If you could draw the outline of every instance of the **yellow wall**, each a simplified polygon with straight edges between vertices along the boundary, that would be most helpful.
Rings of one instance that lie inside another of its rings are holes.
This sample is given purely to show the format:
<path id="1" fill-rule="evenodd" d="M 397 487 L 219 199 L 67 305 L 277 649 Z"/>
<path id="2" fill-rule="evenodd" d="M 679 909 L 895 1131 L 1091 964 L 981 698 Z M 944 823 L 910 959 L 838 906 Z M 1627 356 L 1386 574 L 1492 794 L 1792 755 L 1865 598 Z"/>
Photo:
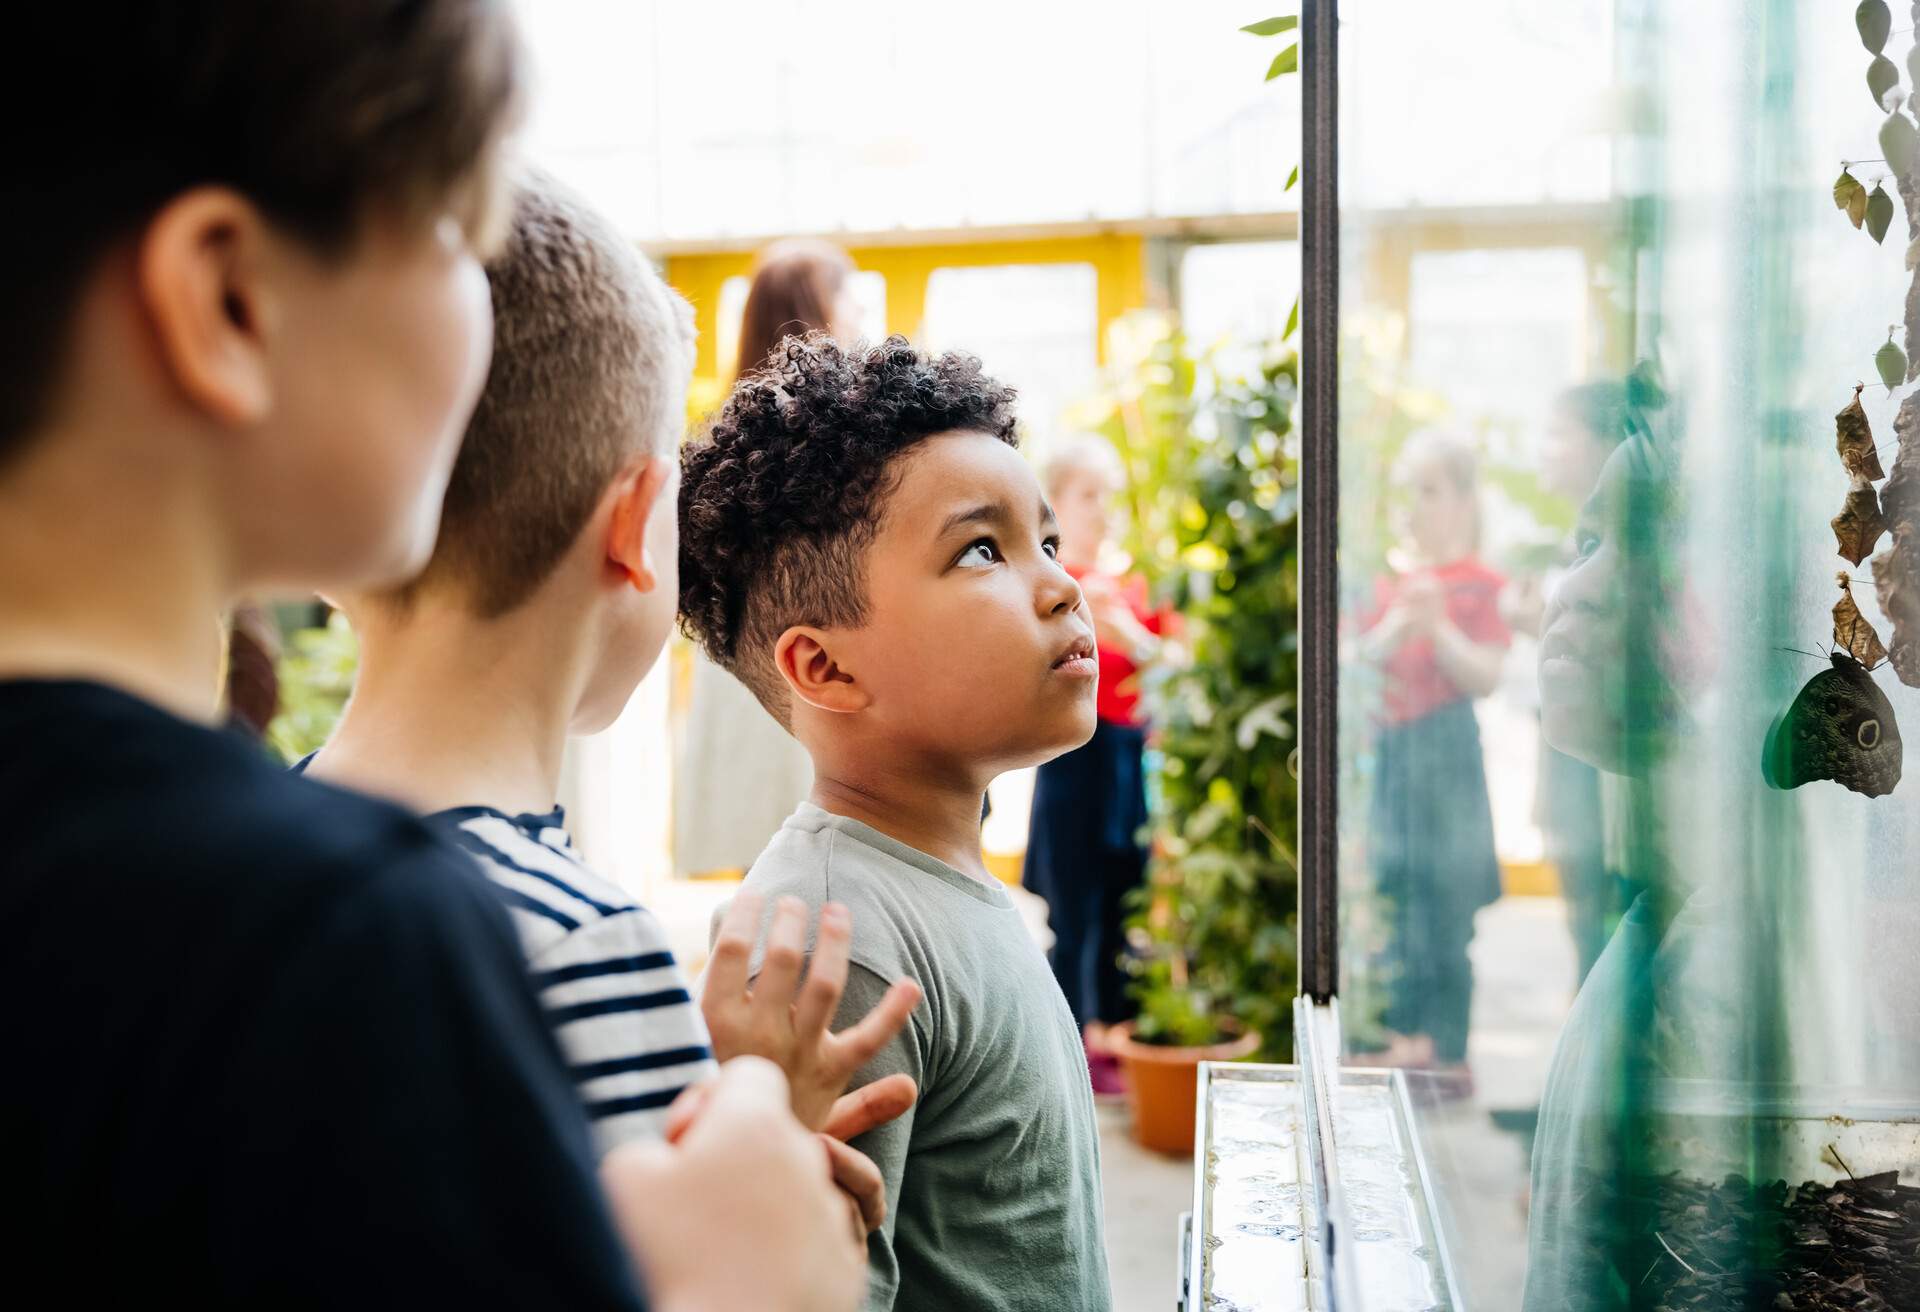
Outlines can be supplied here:
<path id="1" fill-rule="evenodd" d="M 848 251 L 859 268 L 885 277 L 887 331 L 918 340 L 923 330 L 927 281 L 938 268 L 1067 263 L 1092 264 L 1097 277 L 1098 351 L 1104 364 L 1108 328 L 1118 317 L 1146 305 L 1145 238 L 1135 233 L 1106 233 L 1097 235 L 922 245 L 854 246 Z M 672 254 L 665 261 L 666 280 L 693 304 L 699 336 L 695 376 L 710 388 L 720 382 L 721 362 L 717 359 L 718 309 L 721 288 L 729 278 L 751 273 L 752 253 Z"/>

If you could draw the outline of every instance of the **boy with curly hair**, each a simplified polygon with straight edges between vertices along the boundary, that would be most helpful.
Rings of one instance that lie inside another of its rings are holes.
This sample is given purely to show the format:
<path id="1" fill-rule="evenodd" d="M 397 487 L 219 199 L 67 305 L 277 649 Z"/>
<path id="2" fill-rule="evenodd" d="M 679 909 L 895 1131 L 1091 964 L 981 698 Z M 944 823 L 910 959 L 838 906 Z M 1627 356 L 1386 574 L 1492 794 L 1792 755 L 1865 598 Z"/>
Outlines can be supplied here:
<path id="1" fill-rule="evenodd" d="M 927 998 L 908 1026 L 855 1077 L 856 1084 L 906 1072 L 923 1091 L 913 1111 L 855 1141 L 887 1177 L 888 1223 L 870 1238 L 869 1309 L 1106 1309 L 1108 1302 L 1093 1103 L 1080 1036 L 1052 974 L 1004 888 L 984 869 L 978 827 L 984 788 L 997 773 L 1047 760 L 1086 741 L 1094 729 L 1097 677 L 1091 621 L 1078 586 L 1058 562 L 1055 520 L 1015 443 L 1013 395 L 964 355 L 923 356 L 901 338 L 852 351 L 818 335 L 789 341 L 768 367 L 741 380 L 706 436 L 683 455 L 681 578 L 682 623 L 716 661 L 742 680 L 811 753 L 815 788 L 753 866 L 748 892 L 846 904 L 853 916 L 852 967 L 836 1025 L 857 1020 L 900 978 L 919 981 Z M 794 968 L 789 943 L 755 948 L 752 909 L 736 908 L 721 927 L 710 970 L 715 977 Z"/>

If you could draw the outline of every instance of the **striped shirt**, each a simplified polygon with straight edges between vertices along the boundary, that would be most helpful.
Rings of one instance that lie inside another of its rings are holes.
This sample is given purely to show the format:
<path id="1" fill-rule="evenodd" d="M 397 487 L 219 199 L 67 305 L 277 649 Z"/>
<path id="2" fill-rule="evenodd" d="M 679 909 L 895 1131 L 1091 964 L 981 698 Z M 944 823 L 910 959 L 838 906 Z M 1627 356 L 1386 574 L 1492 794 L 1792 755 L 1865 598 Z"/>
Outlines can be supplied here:
<path id="1" fill-rule="evenodd" d="M 716 1073 L 705 1025 L 658 921 L 617 885 L 584 866 L 565 829 L 563 808 L 541 815 L 511 816 L 489 807 L 471 806 L 437 812 L 428 819 L 477 861 L 506 899 L 548 1020 L 584 1102 L 601 1153 L 626 1140 L 660 1136 L 667 1106 L 688 1086 Z"/>

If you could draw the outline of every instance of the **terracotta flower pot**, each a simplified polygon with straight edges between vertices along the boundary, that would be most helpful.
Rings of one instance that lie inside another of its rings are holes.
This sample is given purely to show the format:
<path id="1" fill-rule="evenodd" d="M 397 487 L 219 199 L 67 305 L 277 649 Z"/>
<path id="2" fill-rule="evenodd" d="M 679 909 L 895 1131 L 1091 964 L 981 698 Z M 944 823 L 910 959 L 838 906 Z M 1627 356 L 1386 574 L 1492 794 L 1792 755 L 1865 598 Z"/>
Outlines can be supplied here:
<path id="1" fill-rule="evenodd" d="M 1199 1047 L 1176 1047 L 1134 1041 L 1132 1022 L 1111 1028 L 1108 1039 L 1124 1070 L 1135 1139 L 1149 1149 L 1169 1154 L 1190 1155 L 1194 1146 L 1197 1065 L 1204 1061 L 1238 1061 L 1251 1056 L 1260 1046 L 1260 1034 L 1250 1031 L 1229 1042 Z"/>

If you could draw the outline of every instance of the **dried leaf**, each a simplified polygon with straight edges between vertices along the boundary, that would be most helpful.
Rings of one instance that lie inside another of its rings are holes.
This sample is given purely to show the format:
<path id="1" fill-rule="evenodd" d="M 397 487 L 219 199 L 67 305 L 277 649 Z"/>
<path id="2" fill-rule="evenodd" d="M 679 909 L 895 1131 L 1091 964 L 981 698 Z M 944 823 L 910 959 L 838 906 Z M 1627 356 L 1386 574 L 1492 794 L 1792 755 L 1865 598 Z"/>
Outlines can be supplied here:
<path id="1" fill-rule="evenodd" d="M 1888 92 L 1899 85 L 1900 77 L 1898 67 L 1883 55 L 1878 55 L 1870 64 L 1867 74 L 1867 82 L 1876 107 L 1887 113 L 1889 106 L 1884 102 Z"/>
<path id="2" fill-rule="evenodd" d="M 1865 216 L 1865 228 L 1876 243 L 1882 243 L 1893 219 L 1893 202 L 1883 186 L 1877 185 L 1868 198 Z"/>
<path id="3" fill-rule="evenodd" d="M 1843 467 L 1852 475 L 1864 475 L 1868 480 L 1877 481 L 1886 476 L 1875 447 L 1867 416 L 1859 400 L 1864 387 L 1856 386 L 1852 400 L 1836 416 L 1836 446 Z"/>
<path id="4" fill-rule="evenodd" d="M 1890 340 L 1875 353 L 1874 362 L 1881 379 L 1890 393 L 1904 380 L 1907 364 L 1906 358 L 1900 347 Z"/>
<path id="5" fill-rule="evenodd" d="M 1883 50 L 1891 28 L 1891 14 L 1885 0 L 1862 0 L 1856 9 L 1856 27 L 1864 46 L 1869 52 L 1877 55 Z"/>
<path id="6" fill-rule="evenodd" d="M 1868 197 L 1865 187 L 1844 168 L 1842 173 L 1833 186 L 1833 195 L 1836 207 L 1845 212 L 1854 226 L 1860 229 L 1865 217 Z"/>
<path id="7" fill-rule="evenodd" d="M 1887 651 L 1871 624 L 1861 613 L 1851 593 L 1849 576 L 1843 571 L 1838 576 L 1841 596 L 1832 609 L 1835 644 L 1846 650 L 1870 670 L 1887 659 Z"/>
<path id="8" fill-rule="evenodd" d="M 1866 478 L 1856 474 L 1842 510 L 1829 522 L 1836 536 L 1838 554 L 1856 567 L 1872 553 L 1886 527 L 1875 491 Z"/>

